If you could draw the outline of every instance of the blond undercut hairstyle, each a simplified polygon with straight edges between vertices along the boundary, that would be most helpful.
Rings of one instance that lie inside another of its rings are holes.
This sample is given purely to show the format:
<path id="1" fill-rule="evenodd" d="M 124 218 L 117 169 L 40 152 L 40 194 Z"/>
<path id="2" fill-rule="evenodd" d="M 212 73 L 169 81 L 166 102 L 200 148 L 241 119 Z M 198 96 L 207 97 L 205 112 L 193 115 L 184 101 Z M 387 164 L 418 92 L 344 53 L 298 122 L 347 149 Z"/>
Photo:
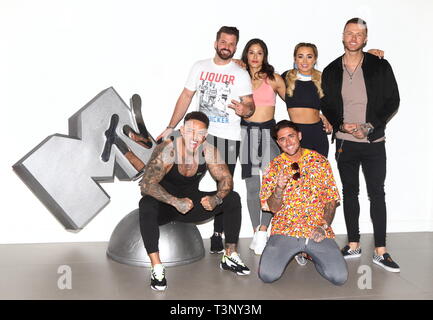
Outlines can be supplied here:
<path id="1" fill-rule="evenodd" d="M 292 97 L 295 88 L 295 84 L 297 79 L 297 75 L 298 69 L 292 69 L 287 72 L 285 78 L 286 88 L 286 92 L 288 96 Z M 316 87 L 320 99 L 324 96 L 323 91 L 321 87 L 321 72 L 314 68 L 313 67 L 312 74 L 312 80 Z M 299 48 L 303 47 L 307 47 L 312 49 L 317 61 L 318 55 L 318 51 L 316 45 L 309 43 L 299 43 L 295 46 L 294 53 L 294 58 L 296 58 L 296 55 Z"/>

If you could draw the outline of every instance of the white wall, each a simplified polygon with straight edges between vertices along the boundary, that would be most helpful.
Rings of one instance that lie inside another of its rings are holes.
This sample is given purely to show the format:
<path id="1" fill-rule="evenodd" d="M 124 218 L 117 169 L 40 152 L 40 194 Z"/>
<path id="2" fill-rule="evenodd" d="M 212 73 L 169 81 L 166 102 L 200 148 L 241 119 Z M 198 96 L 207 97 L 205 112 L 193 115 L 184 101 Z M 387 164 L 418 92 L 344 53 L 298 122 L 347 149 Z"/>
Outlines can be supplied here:
<path id="1" fill-rule="evenodd" d="M 275 1 L 232 1 L 226 6 L 224 2 L 186 1 L 52 1 L 48 0 L 24 1 L 0 0 L 0 104 L 2 112 L 1 139 L 2 143 L 1 172 L 0 243 L 107 241 L 117 223 L 138 205 L 139 191 L 136 182 L 119 182 L 102 185 L 111 197 L 111 203 L 80 233 L 68 233 L 13 172 L 11 166 L 50 134 L 68 132 L 68 118 L 104 88 L 113 86 L 126 102 L 134 92 L 142 96 L 145 109 L 159 112 L 146 124 L 155 137 L 167 125 L 176 100 L 182 89 L 190 67 L 196 60 L 214 56 L 213 43 L 216 32 L 221 25 L 236 25 L 241 31 L 237 57 L 249 39 L 259 37 L 266 41 L 270 50 L 270 61 L 280 73 L 292 66 L 292 51 L 297 42 L 304 41 L 316 43 L 319 49 L 319 69 L 323 69 L 328 63 L 342 53 L 341 34 L 345 21 L 355 16 L 363 17 L 369 24 L 369 48 L 382 48 L 393 67 L 399 86 L 401 98 L 400 111 L 388 126 L 387 135 L 388 167 L 386 184 L 389 232 L 418 231 L 433 231 L 433 177 L 430 161 L 432 155 L 432 55 L 432 26 L 429 22 L 433 7 L 429 0 L 395 1 Z M 245 202 L 245 188 L 238 169 L 235 175 L 235 188 L 242 196 L 244 203 L 241 237 L 251 237 L 252 230 Z M 361 192 L 361 232 L 372 232 L 369 214 L 369 204 L 364 186 Z M 337 233 L 345 233 L 343 214 L 340 206 L 333 226 Z M 283 104 L 278 101 L 276 120 L 288 117 Z M 203 237 L 210 237 L 212 223 L 200 226 Z M 332 144 L 330 156 L 336 179 L 341 187 L 333 155 L 335 148 Z M 206 177 L 203 188 L 211 188 L 215 185 Z"/>

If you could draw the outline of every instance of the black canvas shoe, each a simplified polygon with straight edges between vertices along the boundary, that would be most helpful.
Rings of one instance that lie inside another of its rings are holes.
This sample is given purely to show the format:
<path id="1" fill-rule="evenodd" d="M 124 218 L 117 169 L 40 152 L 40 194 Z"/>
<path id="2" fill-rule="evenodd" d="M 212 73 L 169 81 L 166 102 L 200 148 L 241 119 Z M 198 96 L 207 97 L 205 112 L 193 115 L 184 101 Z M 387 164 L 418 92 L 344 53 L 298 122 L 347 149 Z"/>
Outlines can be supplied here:
<path id="1" fill-rule="evenodd" d="M 224 251 L 224 247 L 222 238 L 221 233 L 219 233 L 215 232 L 210 239 L 211 241 L 210 249 L 210 253 L 213 254 L 223 253 Z"/>
<path id="2" fill-rule="evenodd" d="M 400 268 L 398 264 L 394 261 L 393 261 L 391 257 L 388 253 L 385 253 L 381 256 L 374 254 L 373 257 L 373 262 L 388 271 L 393 272 L 400 272 Z"/>
<path id="3" fill-rule="evenodd" d="M 151 288 L 156 291 L 164 291 L 167 287 L 167 282 L 165 276 L 165 269 L 163 265 L 161 263 L 151 267 Z"/>
<path id="4" fill-rule="evenodd" d="M 360 247 L 354 250 L 350 249 L 350 246 L 348 245 L 346 245 L 341 251 L 342 254 L 345 259 L 357 258 L 361 256 L 361 249 Z"/>
<path id="5" fill-rule="evenodd" d="M 228 270 L 233 272 L 239 275 L 249 275 L 250 273 L 250 269 L 244 264 L 239 256 L 236 252 L 232 252 L 230 256 L 228 256 L 224 254 L 220 263 L 220 268 L 224 270 Z"/>

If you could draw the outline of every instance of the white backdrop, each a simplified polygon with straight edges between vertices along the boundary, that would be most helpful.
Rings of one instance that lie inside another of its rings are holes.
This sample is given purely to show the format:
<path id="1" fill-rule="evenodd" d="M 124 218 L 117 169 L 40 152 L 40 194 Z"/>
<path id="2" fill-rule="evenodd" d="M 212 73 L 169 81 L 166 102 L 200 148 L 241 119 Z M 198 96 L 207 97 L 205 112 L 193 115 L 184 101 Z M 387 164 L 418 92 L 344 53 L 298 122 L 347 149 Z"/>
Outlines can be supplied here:
<path id="1" fill-rule="evenodd" d="M 12 165 L 49 135 L 55 133 L 68 134 L 68 118 L 102 90 L 112 85 L 126 102 L 135 93 L 141 94 L 145 108 L 152 114 L 146 126 L 156 137 L 168 123 L 177 98 L 182 89 L 190 67 L 194 62 L 214 55 L 213 44 L 216 32 L 223 25 L 235 25 L 240 31 L 237 58 L 249 39 L 259 37 L 267 43 L 270 51 L 270 61 L 280 73 L 292 66 L 292 50 L 301 41 L 314 42 L 319 48 L 319 70 L 342 53 L 341 34 L 345 21 L 356 16 L 364 18 L 369 26 L 369 48 L 382 48 L 392 66 L 399 85 L 401 99 L 400 110 L 387 127 L 388 170 L 386 184 L 389 232 L 433 231 L 433 176 L 431 166 L 433 100 L 432 61 L 433 52 L 431 15 L 433 11 L 433 2 L 428 0 L 394 1 L 307 1 L 303 2 L 270 0 L 266 1 L 211 2 L 186 0 L 182 1 L 100 1 L 0 0 L 0 90 L 2 155 L 0 159 L 1 171 L 0 243 L 107 241 L 118 222 L 137 206 L 140 197 L 137 182 L 117 182 L 101 185 L 111 197 L 111 203 L 79 233 L 67 233 L 60 224 L 12 171 Z M 238 168 L 235 175 L 235 189 L 243 198 L 243 217 L 241 237 L 251 237 L 252 230 L 245 199 L 245 187 Z M 361 186 L 361 233 L 372 232 L 365 186 Z M 346 233 L 341 206 L 332 225 L 337 233 Z M 276 121 L 288 117 L 284 105 L 280 100 L 277 105 Z M 204 238 L 209 238 L 213 222 L 198 226 Z M 341 187 L 333 155 L 336 146 L 330 145 L 330 157 L 336 179 Z M 214 183 L 206 176 L 202 189 L 213 189 Z"/>

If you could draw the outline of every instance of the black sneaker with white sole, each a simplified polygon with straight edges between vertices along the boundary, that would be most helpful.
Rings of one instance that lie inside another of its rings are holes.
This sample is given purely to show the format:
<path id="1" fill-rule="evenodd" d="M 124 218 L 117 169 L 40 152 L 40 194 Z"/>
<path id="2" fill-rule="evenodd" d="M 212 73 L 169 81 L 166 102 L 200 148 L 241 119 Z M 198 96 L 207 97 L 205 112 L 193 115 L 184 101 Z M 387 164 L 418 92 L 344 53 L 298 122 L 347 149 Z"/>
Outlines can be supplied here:
<path id="1" fill-rule="evenodd" d="M 381 256 L 380 256 L 376 254 L 373 255 L 373 263 L 374 263 L 380 266 L 386 270 L 390 272 L 400 272 L 400 268 L 398 264 L 394 261 L 388 253 L 385 253 Z"/>
<path id="2" fill-rule="evenodd" d="M 361 256 L 361 249 L 360 247 L 354 250 L 350 249 L 350 246 L 348 245 L 346 245 L 341 251 L 342 254 L 345 259 L 357 258 Z"/>
<path id="3" fill-rule="evenodd" d="M 220 268 L 224 270 L 228 270 L 233 272 L 239 275 L 248 275 L 250 274 L 250 270 L 242 261 L 239 256 L 236 252 L 232 252 L 230 256 L 228 256 L 224 254 L 220 263 Z"/>
<path id="4" fill-rule="evenodd" d="M 165 269 L 163 265 L 159 264 L 151 267 L 151 288 L 156 291 L 164 291 L 167 287 L 167 281 L 165 277 Z"/>
<path id="5" fill-rule="evenodd" d="M 210 248 L 210 253 L 213 254 L 223 253 L 224 251 L 224 247 L 221 233 L 219 233 L 215 232 L 210 239 L 211 243 Z"/>

